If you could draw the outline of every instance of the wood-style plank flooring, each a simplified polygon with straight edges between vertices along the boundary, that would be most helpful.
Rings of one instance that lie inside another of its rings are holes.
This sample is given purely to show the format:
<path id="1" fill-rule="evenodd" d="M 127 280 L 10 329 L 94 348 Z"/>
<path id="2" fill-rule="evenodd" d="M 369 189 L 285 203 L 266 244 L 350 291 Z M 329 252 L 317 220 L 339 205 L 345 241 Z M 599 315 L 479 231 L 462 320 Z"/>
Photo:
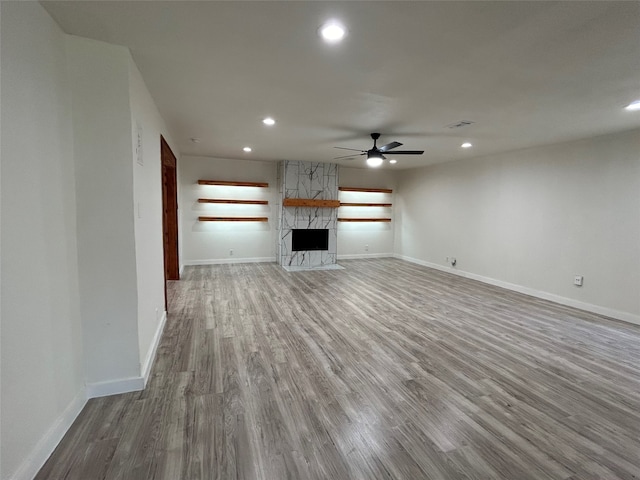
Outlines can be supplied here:
<path id="1" fill-rule="evenodd" d="M 640 478 L 640 328 L 394 259 L 340 261 L 345 270 L 288 273 L 273 263 L 188 267 L 183 280 L 170 284 L 170 313 L 148 387 L 145 391 L 91 400 L 36 479 L 222 479 L 404 479 L 607 480 Z"/>

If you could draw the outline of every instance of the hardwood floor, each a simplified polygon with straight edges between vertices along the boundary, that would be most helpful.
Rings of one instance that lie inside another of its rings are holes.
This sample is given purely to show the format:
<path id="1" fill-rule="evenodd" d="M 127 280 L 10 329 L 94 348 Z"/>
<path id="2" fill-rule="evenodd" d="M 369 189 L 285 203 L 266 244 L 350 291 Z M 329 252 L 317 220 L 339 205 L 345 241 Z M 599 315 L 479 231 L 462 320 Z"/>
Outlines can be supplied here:
<path id="1" fill-rule="evenodd" d="M 36 479 L 265 479 L 404 479 L 607 480 L 640 478 L 640 328 L 394 259 L 340 261 L 345 270 L 288 273 L 273 263 L 187 267 L 184 280 L 171 284 L 169 317 L 149 384 L 145 391 L 91 400 Z"/>

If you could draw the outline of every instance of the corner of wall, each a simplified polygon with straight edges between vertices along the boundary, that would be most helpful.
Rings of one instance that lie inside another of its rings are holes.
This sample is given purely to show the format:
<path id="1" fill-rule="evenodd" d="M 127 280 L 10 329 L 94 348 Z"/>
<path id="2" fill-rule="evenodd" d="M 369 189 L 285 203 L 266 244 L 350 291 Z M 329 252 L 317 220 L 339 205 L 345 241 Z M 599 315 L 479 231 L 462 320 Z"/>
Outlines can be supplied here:
<path id="1" fill-rule="evenodd" d="M 163 313 L 154 336 L 151 343 L 151 346 L 148 352 L 142 365 L 142 377 L 144 380 L 144 386 L 146 387 L 156 355 L 158 347 L 161 341 L 163 333 L 167 318 L 167 312 L 163 310 Z"/>
<path id="2" fill-rule="evenodd" d="M 140 373 L 137 322 L 137 274 L 135 266 L 134 195 L 133 189 L 131 109 L 130 105 L 128 52 L 126 48 L 76 36 L 65 35 L 68 61 L 68 83 L 71 90 L 77 215 L 78 272 L 80 288 L 80 308 L 83 328 L 86 374 L 89 384 L 115 381 Z M 113 351 L 120 353 L 114 358 Z"/>

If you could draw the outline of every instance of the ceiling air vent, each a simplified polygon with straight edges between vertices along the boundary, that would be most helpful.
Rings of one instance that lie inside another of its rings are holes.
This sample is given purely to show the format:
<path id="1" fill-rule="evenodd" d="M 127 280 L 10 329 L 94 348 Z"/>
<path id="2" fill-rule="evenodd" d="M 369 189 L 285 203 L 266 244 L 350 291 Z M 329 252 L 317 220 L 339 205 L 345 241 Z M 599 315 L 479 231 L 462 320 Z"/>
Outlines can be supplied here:
<path id="1" fill-rule="evenodd" d="M 465 127 L 471 125 L 476 122 L 472 121 L 466 120 L 462 120 L 445 126 L 450 129 L 455 129 Z"/>

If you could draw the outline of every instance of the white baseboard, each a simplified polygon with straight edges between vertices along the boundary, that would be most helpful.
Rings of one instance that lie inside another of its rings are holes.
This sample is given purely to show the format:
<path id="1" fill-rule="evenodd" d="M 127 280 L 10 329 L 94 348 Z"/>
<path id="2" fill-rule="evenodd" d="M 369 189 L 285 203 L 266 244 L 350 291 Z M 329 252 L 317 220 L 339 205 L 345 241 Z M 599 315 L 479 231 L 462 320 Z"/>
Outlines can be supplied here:
<path id="1" fill-rule="evenodd" d="M 61 415 L 53 424 L 49 430 L 43 435 L 26 459 L 18 468 L 11 478 L 13 480 L 32 480 L 41 468 L 67 432 L 84 407 L 87 401 L 86 391 L 82 388 L 73 399 Z"/>
<path id="2" fill-rule="evenodd" d="M 141 373 L 144 380 L 144 387 L 146 387 L 149 377 L 155 358 L 158 346 L 159 346 L 164 328 L 166 323 L 167 317 L 167 312 L 164 310 L 162 316 L 158 325 L 152 341 L 151 346 L 148 351 L 144 362 L 142 366 Z"/>
<path id="3" fill-rule="evenodd" d="M 239 257 L 237 258 L 213 259 L 193 260 L 189 261 L 185 261 L 184 265 L 188 266 L 207 265 L 225 264 L 246 263 L 272 263 L 276 262 L 275 256 L 273 257 L 266 257 L 244 258 Z"/>
<path id="4" fill-rule="evenodd" d="M 350 254 L 342 255 L 340 253 L 337 257 L 337 260 L 359 259 L 372 258 L 385 258 L 394 257 L 394 253 L 368 253 L 366 254 Z"/>
<path id="5" fill-rule="evenodd" d="M 102 382 L 92 383 L 86 385 L 86 390 L 87 398 L 94 398 L 143 390 L 145 386 L 145 379 L 141 376 L 133 377 Z"/>
<path id="6" fill-rule="evenodd" d="M 88 399 L 141 390 L 145 388 L 155 357 L 156 352 L 166 323 L 167 315 L 164 311 L 153 339 L 152 345 L 147 354 L 142 371 L 142 376 L 112 381 L 89 384 L 79 392 L 62 414 L 54 423 L 48 432 L 44 434 L 31 453 L 11 478 L 11 480 L 31 480 L 41 468 L 67 432 L 85 405 Z"/>
<path id="7" fill-rule="evenodd" d="M 519 285 L 463 271 L 414 258 L 401 255 L 395 253 L 394 257 L 410 262 L 452 274 L 471 279 L 510 290 L 578 309 L 602 315 L 636 325 L 640 325 L 640 316 L 627 312 L 620 311 L 588 303 Z"/>
<path id="8" fill-rule="evenodd" d="M 182 276 L 184 272 L 185 266 L 184 264 L 181 264 L 179 270 L 179 277 L 183 277 Z"/>

